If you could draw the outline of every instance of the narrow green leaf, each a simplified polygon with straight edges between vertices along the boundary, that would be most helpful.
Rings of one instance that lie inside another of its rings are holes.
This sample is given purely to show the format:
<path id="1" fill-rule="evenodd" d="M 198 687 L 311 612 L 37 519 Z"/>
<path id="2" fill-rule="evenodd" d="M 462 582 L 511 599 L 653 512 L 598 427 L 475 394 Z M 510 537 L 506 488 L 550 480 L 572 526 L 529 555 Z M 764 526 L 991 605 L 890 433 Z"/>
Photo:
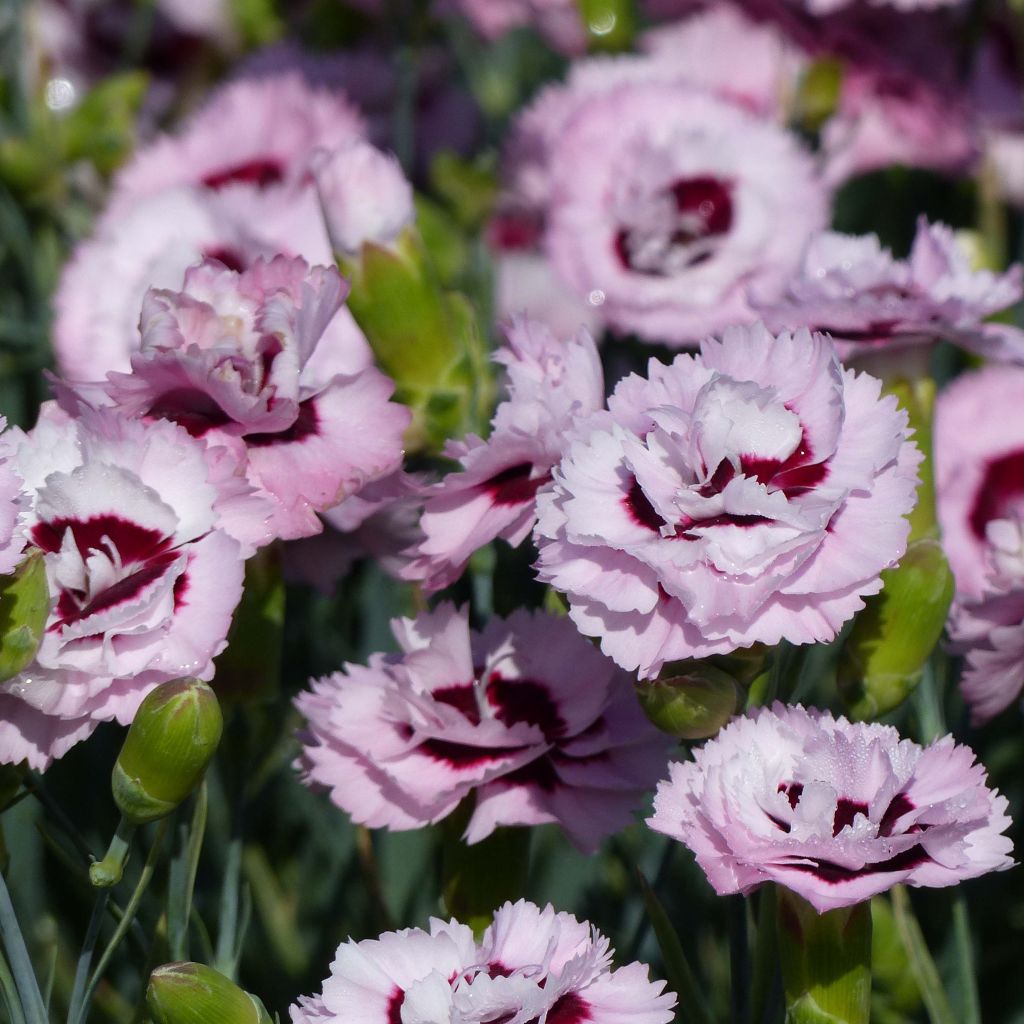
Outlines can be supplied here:
<path id="1" fill-rule="evenodd" d="M 0 682 L 10 679 L 31 664 L 42 638 L 49 611 L 49 597 L 45 566 L 42 554 L 37 552 L 24 561 L 13 575 L 0 578 Z"/>
<path id="2" fill-rule="evenodd" d="M 913 911 L 905 886 L 897 886 L 892 889 L 891 898 L 896 925 L 909 959 L 910 968 L 916 980 L 926 1007 L 931 1024 L 958 1024 L 939 974 Z"/>

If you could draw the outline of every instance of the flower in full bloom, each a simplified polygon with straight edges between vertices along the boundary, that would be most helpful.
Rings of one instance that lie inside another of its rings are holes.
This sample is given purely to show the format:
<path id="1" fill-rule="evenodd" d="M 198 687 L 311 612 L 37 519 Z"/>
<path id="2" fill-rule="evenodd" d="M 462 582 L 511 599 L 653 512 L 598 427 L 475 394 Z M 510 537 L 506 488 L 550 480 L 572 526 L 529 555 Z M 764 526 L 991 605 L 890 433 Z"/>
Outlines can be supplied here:
<path id="1" fill-rule="evenodd" d="M 346 146 L 362 137 L 362 121 L 339 92 L 310 87 L 298 73 L 292 73 L 225 85 L 176 135 L 164 137 L 138 153 L 117 177 L 110 204 L 100 217 L 91 237 L 79 245 L 63 272 L 55 300 L 54 346 L 60 368 L 70 379 L 95 380 L 111 370 L 127 370 L 131 353 L 139 347 L 138 317 L 143 297 L 148 288 L 178 288 L 186 268 L 204 258 L 216 258 L 232 270 L 248 269 L 259 257 L 301 256 L 314 265 L 334 262 L 311 169 L 311 159 L 320 148 Z M 345 307 L 332 327 L 339 356 L 351 373 L 372 363 L 370 348 Z"/>
<path id="2" fill-rule="evenodd" d="M 53 605 L 35 661 L 26 670 L 0 686 L 0 760 L 43 768 L 107 719 L 128 723 L 141 700 L 156 684 L 184 676 L 213 677 L 213 658 L 222 650 L 234 608 L 242 594 L 243 556 L 251 550 L 228 532 L 241 504 L 250 517 L 269 514 L 240 478 L 223 474 L 201 445 L 175 424 L 128 419 L 111 410 L 83 410 L 76 420 L 47 405 L 31 433 L 10 432 L 4 443 L 24 484 L 24 530 L 30 549 L 42 551 Z"/>
<path id="3" fill-rule="evenodd" d="M 828 641 L 881 585 L 879 574 L 904 554 L 920 454 L 909 441 L 906 415 L 871 376 L 841 370 L 829 339 L 805 330 L 774 336 L 761 325 L 728 329 L 721 340 L 707 339 L 697 356 L 681 355 L 670 366 L 651 360 L 647 379 L 634 375 L 621 380 L 608 403 L 609 411 L 578 425 L 550 488 L 538 498 L 539 577 L 568 596 L 571 616 L 583 633 L 600 638 L 603 651 L 625 668 L 653 678 L 666 661 L 723 653 L 756 643 Z"/>
<path id="4" fill-rule="evenodd" d="M 991 367 L 961 376 L 939 394 L 935 417 L 936 485 L 943 544 L 957 584 L 949 626 L 954 651 L 966 657 L 960 685 L 976 723 L 985 721 L 1008 706 L 1024 690 L 1024 424 L 1019 413 L 1024 396 L 1024 369 L 1016 367 Z"/>
<path id="5" fill-rule="evenodd" d="M 369 482 L 392 473 L 402 461 L 402 436 L 411 416 L 406 408 L 389 401 L 394 384 L 373 366 L 351 375 L 336 358 L 331 332 L 347 288 L 335 267 L 309 267 L 303 259 L 278 257 L 239 273 L 211 260 L 188 270 L 182 291 L 150 290 L 144 299 L 141 323 L 142 348 L 131 357 L 132 373 L 111 372 L 104 388 L 108 399 L 129 415 L 173 420 L 211 445 L 236 450 L 251 484 L 274 504 L 273 534 L 287 539 L 309 535 L 322 529 L 315 513 L 328 509 Z"/>
<path id="6" fill-rule="evenodd" d="M 567 619 L 519 610 L 507 619 L 492 618 L 482 632 L 471 632 L 466 614 L 447 603 L 412 620 L 394 620 L 392 627 L 403 653 L 372 656 L 367 666 L 348 664 L 343 671 L 319 680 L 295 701 L 308 723 L 298 764 L 306 783 L 330 790 L 331 800 L 362 824 L 399 830 L 418 828 L 446 817 L 469 793 L 475 793 L 474 809 L 464 837 L 471 844 L 486 838 L 497 826 L 559 823 L 576 845 L 588 850 L 631 821 L 631 814 L 665 765 L 669 740 L 650 725 L 639 709 L 629 679 L 582 637 Z"/>
<path id="7" fill-rule="evenodd" d="M 826 193 L 808 153 L 786 131 L 726 101 L 683 85 L 649 82 L 623 86 L 590 99 L 570 119 L 550 162 L 551 197 L 545 242 L 552 264 L 577 295 L 587 299 L 613 329 L 676 345 L 692 343 L 712 330 L 755 319 L 746 299 L 747 288 L 778 289 L 797 266 L 805 241 L 826 222 Z M 607 147 L 609 135 L 627 131 L 622 147 Z"/>
<path id="8" fill-rule="evenodd" d="M 551 470 L 561 457 L 574 422 L 604 405 L 603 373 L 594 342 L 583 328 L 567 342 L 555 337 L 545 324 L 519 319 L 510 324 L 506 344 L 494 357 L 507 368 L 509 397 L 497 407 L 488 440 L 471 435 L 461 442 L 449 442 L 444 454 L 459 461 L 461 469 L 447 476 L 427 492 L 420 526 L 425 536 L 411 553 L 414 559 L 402 574 L 409 579 L 422 579 L 429 590 L 442 588 L 457 579 L 474 551 L 500 536 L 515 547 L 529 535 L 536 519 L 536 494 L 551 478 Z"/>
<path id="9" fill-rule="evenodd" d="M 503 1021 L 513 1024 L 620 1024 L 627 1019 L 633 1024 L 666 1024 L 673 1019 L 674 994 L 664 991 L 664 982 L 650 982 L 647 967 L 638 962 L 613 970 L 610 943 L 595 927 L 568 914 L 522 900 L 499 907 L 479 943 L 468 925 L 431 918 L 429 931 L 416 928 L 382 934 L 378 939 L 345 942 L 338 949 L 321 994 L 302 999 L 290 1008 L 292 1024 L 335 1024 L 357 1020 L 362 1024 L 393 1024 L 428 1021 L 432 1024 L 480 1024 Z"/>
<path id="10" fill-rule="evenodd" d="M 335 251 L 356 255 L 366 241 L 384 245 L 394 242 L 415 216 L 412 188 L 402 171 L 397 159 L 360 140 L 334 150 L 321 150 L 313 160 L 313 169 L 329 235 Z"/>
<path id="11" fill-rule="evenodd" d="M 985 767 L 975 762 L 974 752 L 947 736 L 924 748 L 881 724 L 853 723 L 824 712 L 778 704 L 734 720 L 694 754 L 694 761 L 672 764 L 669 779 L 659 785 L 650 826 L 688 845 L 718 894 L 745 893 L 770 880 L 799 894 L 821 912 L 858 903 L 897 884 L 940 887 L 1013 866 L 1011 840 L 1002 834 L 1010 824 L 1006 799 L 987 787 Z"/>
<path id="12" fill-rule="evenodd" d="M 945 340 L 996 358 L 1024 362 L 1024 331 L 1004 324 L 985 323 L 985 318 L 1016 303 L 1024 294 L 1024 270 L 1019 264 L 1002 273 L 972 268 L 968 252 L 961 246 L 950 228 L 920 219 L 910 257 L 896 260 L 875 235 L 855 236 L 826 232 L 815 237 L 807 247 L 800 272 L 791 279 L 782 298 L 756 305 L 771 329 L 791 329 L 802 326 L 831 335 L 843 360 L 879 350 Z"/>

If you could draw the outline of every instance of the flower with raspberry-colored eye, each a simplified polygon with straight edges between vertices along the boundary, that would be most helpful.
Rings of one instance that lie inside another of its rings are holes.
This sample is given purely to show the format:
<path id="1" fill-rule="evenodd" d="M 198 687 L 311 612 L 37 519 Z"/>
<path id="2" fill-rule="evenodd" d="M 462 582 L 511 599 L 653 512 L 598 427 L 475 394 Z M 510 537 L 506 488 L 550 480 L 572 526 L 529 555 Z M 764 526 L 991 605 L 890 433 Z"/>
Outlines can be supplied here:
<path id="1" fill-rule="evenodd" d="M 429 1021 L 433 1024 L 483 1024 L 503 1021 L 518 1024 L 621 1024 L 627 1014 L 631 1024 L 666 1024 L 673 1019 L 674 994 L 664 991 L 664 982 L 651 982 L 646 965 L 636 962 L 614 970 L 609 942 L 595 927 L 568 914 L 522 900 L 499 907 L 479 942 L 475 941 L 471 928 L 454 920 L 431 919 L 428 931 L 416 928 L 385 933 L 376 939 L 344 942 L 338 949 L 321 994 L 302 999 L 290 1008 L 292 1024 L 339 1024 L 357 1019 L 363 1024 L 394 1024 L 401 1021 Z"/>
<path id="2" fill-rule="evenodd" d="M 551 479 L 551 470 L 561 457 L 574 422 L 604 405 L 603 372 L 593 340 L 584 328 L 567 341 L 557 338 L 543 323 L 516 318 L 507 331 L 507 342 L 494 357 L 507 368 L 508 396 L 496 410 L 488 440 L 471 435 L 460 442 L 449 442 L 445 454 L 460 462 L 460 469 L 447 475 L 427 492 L 420 527 L 425 537 L 409 552 L 414 560 L 402 571 L 405 578 L 423 580 L 427 590 L 437 590 L 457 580 L 472 552 L 499 537 L 516 547 L 528 536 L 536 520 L 536 495 Z"/>
<path id="3" fill-rule="evenodd" d="M 326 511 L 370 482 L 394 472 L 403 460 L 402 436 L 411 416 L 407 408 L 389 401 L 394 384 L 373 366 L 349 375 L 330 339 L 348 287 L 334 267 L 310 267 L 301 259 L 276 258 L 239 273 L 211 260 L 189 270 L 182 291 L 150 290 L 144 302 L 141 322 L 142 348 L 131 357 L 132 373 L 111 372 L 102 388 L 107 399 L 128 415 L 172 420 L 211 446 L 234 450 L 251 484 L 275 506 L 271 534 L 288 539 L 316 534 L 323 528 L 315 513 Z M 97 389 L 91 384 L 82 394 L 90 395 Z"/>
<path id="4" fill-rule="evenodd" d="M 986 774 L 973 752 L 948 736 L 924 748 L 884 725 L 851 722 L 824 712 L 778 704 L 734 720 L 695 753 L 693 761 L 672 764 L 669 780 L 660 783 L 649 826 L 688 845 L 718 894 L 745 893 L 770 880 L 799 894 L 821 912 L 859 903 L 898 884 L 939 888 L 1013 866 L 1011 840 L 1002 833 L 1010 826 L 1006 799 L 986 786 Z"/>
<path id="5" fill-rule="evenodd" d="M 603 320 L 614 329 L 677 346 L 693 343 L 711 331 L 757 319 L 746 299 L 750 287 L 770 293 L 780 288 L 796 267 L 807 239 L 825 224 L 827 195 L 810 157 L 792 135 L 726 101 L 682 85 L 649 82 L 633 84 L 593 97 L 572 115 L 550 160 L 551 197 L 544 243 L 553 266 L 575 293 L 597 307 Z M 626 125 L 623 146 L 609 147 L 606 140 Z"/>
<path id="6" fill-rule="evenodd" d="M 948 624 L 953 650 L 965 657 L 961 687 L 975 723 L 983 723 L 1010 705 L 1024 691 L 1024 425 L 1019 414 L 1024 395 L 1024 367 L 992 367 L 960 376 L 937 396 L 935 419 L 936 484 L 938 513 L 943 533 L 943 545 L 956 581 L 956 594 Z"/>
<path id="7" fill-rule="evenodd" d="M 307 785 L 329 790 L 332 801 L 363 825 L 400 830 L 419 828 L 448 816 L 470 792 L 476 796 L 464 839 L 479 843 L 498 826 L 558 823 L 580 849 L 594 850 L 602 839 L 624 827 L 666 763 L 670 740 L 651 726 L 638 707 L 629 677 L 588 643 L 565 618 L 517 610 L 508 619 L 492 618 L 481 632 L 470 631 L 466 614 L 445 603 L 432 612 L 392 623 L 402 651 L 398 656 L 374 655 L 366 666 L 352 665 L 315 683 L 295 703 L 307 720 L 298 766 Z"/>
<path id="8" fill-rule="evenodd" d="M 909 528 L 905 517 L 915 503 L 919 451 L 908 440 L 907 418 L 893 397 L 881 397 L 879 380 L 841 368 L 827 337 L 804 330 L 774 336 L 759 325 L 733 328 L 702 344 L 699 356 L 680 355 L 668 366 L 651 359 L 648 378 L 634 375 L 621 380 L 604 411 L 578 424 L 550 487 L 538 497 L 539 577 L 568 596 L 571 617 L 583 633 L 600 639 L 602 650 L 624 668 L 652 679 L 666 662 L 727 652 L 756 643 L 829 641 L 881 586 L 880 572 L 903 557 Z"/>
<path id="9" fill-rule="evenodd" d="M 808 244 L 799 273 L 792 278 L 782 296 L 770 302 L 753 301 L 769 328 L 779 330 L 805 327 L 830 334 L 843 361 L 883 351 L 944 340 L 994 359 L 1024 362 L 1024 331 L 1008 325 L 985 322 L 987 318 L 1017 303 L 1024 293 L 1024 271 L 1019 264 L 1002 273 L 973 268 L 969 254 L 946 225 L 929 223 L 921 217 L 911 252 L 907 260 L 896 259 L 875 235 L 853 236 L 825 231 Z"/>
<path id="10" fill-rule="evenodd" d="M 30 549 L 43 553 L 52 605 L 35 662 L 0 686 L 0 761 L 44 768 L 106 719 L 128 723 L 142 699 L 157 684 L 184 676 L 213 677 L 213 658 L 223 649 L 232 614 L 242 592 L 243 556 L 252 549 L 232 535 L 241 515 L 256 519 L 254 530 L 262 530 L 271 510 L 239 479 L 211 461 L 203 445 L 172 423 L 129 419 L 111 410 L 85 410 L 73 420 L 51 404 L 30 433 L 5 436 L 4 446 L 22 480 L 25 495 L 24 530 Z"/>

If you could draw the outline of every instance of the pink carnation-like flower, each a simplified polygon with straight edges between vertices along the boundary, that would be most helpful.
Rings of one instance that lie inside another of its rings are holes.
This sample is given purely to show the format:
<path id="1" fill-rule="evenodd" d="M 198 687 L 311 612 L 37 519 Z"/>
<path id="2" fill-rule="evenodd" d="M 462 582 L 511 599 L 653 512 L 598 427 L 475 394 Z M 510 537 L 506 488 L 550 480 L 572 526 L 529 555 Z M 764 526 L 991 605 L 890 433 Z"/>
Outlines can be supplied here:
<path id="1" fill-rule="evenodd" d="M 113 205 L 121 205 L 179 185 L 191 185 L 217 191 L 235 184 L 260 189 L 279 185 L 297 187 L 305 186 L 312 155 L 317 148 L 338 148 L 365 136 L 362 118 L 341 93 L 311 86 L 299 73 L 292 73 L 231 82 L 214 93 L 204 106 L 173 135 L 166 135 L 139 151 L 115 179 Z"/>
<path id="2" fill-rule="evenodd" d="M 402 573 L 406 578 L 423 580 L 428 590 L 440 589 L 457 579 L 474 551 L 499 537 L 516 547 L 528 536 L 536 520 L 535 501 L 538 490 L 550 481 L 552 468 L 562 456 L 567 436 L 576 420 L 602 407 L 604 394 L 602 366 L 592 338 L 582 329 L 568 341 L 562 341 L 541 323 L 521 319 L 513 321 L 507 333 L 507 344 L 494 357 L 507 367 L 509 397 L 497 407 L 488 441 L 470 434 L 463 442 L 449 442 L 444 453 L 461 464 L 461 470 L 449 474 L 427 493 L 420 526 L 425 538 L 410 554 L 415 559 Z"/>
<path id="3" fill-rule="evenodd" d="M 319 532 L 322 527 L 316 516 L 371 481 L 393 472 L 403 460 L 402 437 L 411 416 L 405 407 L 389 402 L 394 383 L 373 367 L 348 375 L 328 334 L 348 288 L 334 267 L 309 267 L 304 260 L 278 257 L 239 273 L 211 260 L 187 271 L 183 291 L 150 290 L 142 306 L 142 349 L 131 357 L 131 374 L 111 372 L 104 388 L 107 398 L 127 415 L 173 420 L 211 446 L 231 448 L 244 463 L 247 479 L 276 508 L 271 526 L 274 535 L 289 539 Z M 95 385 L 80 390 L 91 395 Z"/>
<path id="4" fill-rule="evenodd" d="M 960 376 L 938 396 L 935 419 L 936 487 L 944 547 L 958 586 L 949 624 L 953 650 L 966 656 L 961 687 L 977 724 L 988 720 L 1015 700 L 1024 688 L 1024 423 L 1019 412 L 1024 398 L 1024 368 L 992 367 Z"/>
<path id="5" fill-rule="evenodd" d="M 808 237 L 825 225 L 827 197 L 810 157 L 791 134 L 729 103 L 681 85 L 650 82 L 628 85 L 592 98 L 569 120 L 551 161 L 551 200 L 545 244 L 554 267 L 578 295 L 587 299 L 613 328 L 676 345 L 692 343 L 711 330 L 755 319 L 746 299 L 746 288 L 779 289 L 795 268 Z M 607 139 L 626 131 L 622 146 L 608 147 Z"/>
<path id="6" fill-rule="evenodd" d="M 522 900 L 500 906 L 479 943 L 468 925 L 431 918 L 429 931 L 416 928 L 385 933 L 377 939 L 345 942 L 338 949 L 321 995 L 303 998 L 290 1008 L 292 1024 L 338 1024 L 357 1020 L 362 1024 L 395 1024 L 414 1021 L 435 1024 L 481 1024 L 504 1021 L 520 1024 L 624 1024 L 668 1024 L 673 1018 L 674 994 L 664 991 L 664 982 L 650 982 L 647 967 L 638 962 L 613 970 L 610 943 L 595 927 L 568 914 Z"/>
<path id="7" fill-rule="evenodd" d="M 770 329 L 791 329 L 802 326 L 831 334 L 844 361 L 882 349 L 946 340 L 991 357 L 1024 362 L 1024 331 L 1006 325 L 984 323 L 985 318 L 1016 303 L 1024 293 L 1024 271 L 1019 264 L 1002 274 L 972 268 L 968 253 L 959 245 L 951 228 L 920 219 L 910 258 L 898 261 L 875 235 L 851 236 L 825 231 L 808 244 L 799 274 L 790 281 L 781 300 L 755 303 Z"/>
<path id="8" fill-rule="evenodd" d="M 734 720 L 694 754 L 693 762 L 671 764 L 670 779 L 659 785 L 649 826 L 687 844 L 718 894 L 745 893 L 770 880 L 798 893 L 820 912 L 859 903 L 898 884 L 939 888 L 1013 866 L 1011 841 L 1002 834 L 1010 824 L 1006 799 L 986 786 L 986 771 L 969 748 L 956 744 L 949 735 L 925 748 L 901 738 L 893 727 L 836 719 L 830 713 L 777 704 Z"/>
<path id="9" fill-rule="evenodd" d="M 456 0 L 457 5 L 472 22 L 477 31 L 487 39 L 494 39 L 513 29 L 531 26 L 535 28 L 559 51 L 569 55 L 581 54 L 586 48 L 586 37 L 580 10 L 575 0 Z"/>
<path id="10" fill-rule="evenodd" d="M 979 145 L 974 119 L 964 96 L 957 95 L 918 75 L 895 69 L 852 64 L 844 71 L 838 107 L 822 129 L 821 138 L 825 161 L 824 178 L 835 187 L 856 175 L 894 164 L 961 173 L 977 158 Z"/>
<path id="11" fill-rule="evenodd" d="M 49 405 L 29 435 L 13 432 L 4 441 L 22 480 L 27 501 L 23 526 L 31 548 L 43 551 L 53 606 L 33 665 L 0 686 L 0 761 L 43 768 L 93 731 L 99 720 L 129 722 L 143 696 L 156 684 L 183 676 L 213 677 L 213 659 L 223 648 L 231 617 L 242 591 L 244 549 L 226 530 L 238 505 L 251 503 L 249 489 L 237 478 L 223 476 L 222 467 L 212 466 L 203 447 L 172 423 L 131 420 L 110 410 L 85 411 L 75 420 Z"/>
<path id="12" fill-rule="evenodd" d="M 331 799 L 358 823 L 397 830 L 419 828 L 448 816 L 469 793 L 475 793 L 474 809 L 464 837 L 469 844 L 481 841 L 500 825 L 536 825 L 557 821 L 579 848 L 589 850 L 631 821 L 631 814 L 665 765 L 669 741 L 642 716 L 629 679 L 582 637 L 567 619 L 519 610 L 506 620 L 492 618 L 481 633 L 470 632 L 467 615 L 447 603 L 412 620 L 395 620 L 392 625 L 403 654 L 372 656 L 367 667 L 348 664 L 343 671 L 314 682 L 312 691 L 298 696 L 296 705 L 309 721 L 299 765 L 305 782 L 330 789 Z"/>
<path id="13" fill-rule="evenodd" d="M 335 150 L 322 150 L 314 156 L 313 169 L 329 236 L 335 251 L 357 255 L 365 241 L 385 245 L 392 243 L 415 217 L 412 188 L 395 157 L 384 153 L 367 142 L 358 141 Z"/>
<path id="14" fill-rule="evenodd" d="M 584 634 L 600 638 L 602 650 L 625 668 L 653 678 L 665 662 L 726 652 L 758 642 L 776 645 L 782 638 L 798 644 L 829 640 L 881 585 L 879 573 L 903 556 L 920 454 L 908 440 L 907 419 L 892 397 L 880 398 L 880 382 L 840 367 L 829 339 L 804 330 L 775 337 L 761 326 L 727 329 L 722 340 L 708 339 L 697 356 L 681 355 L 668 366 L 652 359 L 647 379 L 634 375 L 620 381 L 604 412 L 579 425 L 549 489 L 538 500 L 539 577 L 567 595 L 573 620 Z"/>

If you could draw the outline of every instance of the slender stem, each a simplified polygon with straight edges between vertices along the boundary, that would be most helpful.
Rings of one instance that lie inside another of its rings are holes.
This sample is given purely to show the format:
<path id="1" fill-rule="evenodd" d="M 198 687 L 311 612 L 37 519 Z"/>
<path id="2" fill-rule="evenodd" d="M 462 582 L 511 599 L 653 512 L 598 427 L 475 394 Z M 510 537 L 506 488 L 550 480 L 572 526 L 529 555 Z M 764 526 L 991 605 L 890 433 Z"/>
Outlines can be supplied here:
<path id="1" fill-rule="evenodd" d="M 639 958 L 640 950 L 645 939 L 651 923 L 650 917 L 641 907 L 641 915 L 638 921 L 632 937 L 626 948 L 626 953 L 623 958 L 623 962 L 631 962 Z M 673 853 L 677 845 L 676 840 L 669 838 L 665 844 L 651 888 L 655 896 L 662 891 L 667 879 Z"/>
<path id="2" fill-rule="evenodd" d="M 236 954 L 239 916 L 239 902 L 241 878 L 242 850 L 242 835 L 235 833 L 230 839 L 227 851 L 222 888 L 216 951 L 215 968 L 230 979 L 234 981 L 237 968 L 237 958 Z"/>
<path id="3" fill-rule="evenodd" d="M 165 818 L 160 821 L 156 835 L 137 883 L 125 910 L 125 914 L 104 950 L 90 979 L 76 1018 L 69 1018 L 69 1024 L 84 1024 L 89 1008 L 98 986 L 114 953 L 127 932 L 136 915 L 143 896 L 152 878 L 169 819 Z"/>
<path id="4" fill-rule="evenodd" d="M 372 833 L 366 826 L 357 826 L 355 840 L 357 856 L 363 875 L 368 887 L 377 923 L 384 932 L 392 927 L 390 911 L 384 893 Z"/>
<path id="5" fill-rule="evenodd" d="M 758 894 L 758 915 L 751 988 L 751 1013 L 750 1020 L 755 1024 L 760 1024 L 764 1019 L 768 1004 L 772 986 L 778 974 L 778 958 L 776 932 L 776 894 L 773 886 L 763 886 Z"/>
<path id="6" fill-rule="evenodd" d="M 179 961 L 188 959 L 188 927 L 200 855 L 205 834 L 208 809 L 208 792 L 205 780 L 198 791 L 191 821 L 188 830 L 188 839 L 181 856 L 172 864 L 168 913 L 169 950 L 172 960 Z"/>
<path id="7" fill-rule="evenodd" d="M 904 886 L 895 886 L 891 893 L 895 924 L 908 955 L 912 972 L 922 995 L 931 1024 L 957 1024 L 957 1020 L 942 984 L 939 974 L 912 909 L 907 891 Z"/>
<path id="8" fill-rule="evenodd" d="M 729 897 L 730 966 L 732 1019 L 737 1024 L 744 1024 L 749 1018 L 750 968 L 748 941 L 746 898 L 741 896 Z"/>
<path id="9" fill-rule="evenodd" d="M 129 855 L 131 840 L 136 828 L 135 824 L 129 821 L 122 815 L 107 851 L 102 860 L 96 862 L 91 865 L 89 871 L 90 880 L 95 887 L 108 888 L 120 882 Z"/>
<path id="10" fill-rule="evenodd" d="M 956 960 L 962 996 L 960 1019 L 963 1024 L 981 1024 L 980 1004 L 976 973 L 974 949 L 971 932 L 969 910 L 961 887 L 957 887 L 953 899 L 953 916 L 954 934 L 957 953 Z"/>
<path id="11" fill-rule="evenodd" d="M 68 1021 L 74 1021 L 80 1016 L 81 1006 L 88 980 L 93 956 L 110 895 L 109 889 L 102 889 L 97 894 L 81 951 L 79 956 L 71 995 L 69 1000 Z"/>
<path id="12" fill-rule="evenodd" d="M 4 955 L 0 951 L 0 988 L 11 1019 L 12 1024 L 26 1024 L 25 1017 L 14 979 Z"/>
<path id="13" fill-rule="evenodd" d="M 0 872 L 0 935 L 14 979 L 19 999 L 28 1024 L 48 1024 L 48 1018 L 21 929 L 19 925 L 5 880 Z"/>

